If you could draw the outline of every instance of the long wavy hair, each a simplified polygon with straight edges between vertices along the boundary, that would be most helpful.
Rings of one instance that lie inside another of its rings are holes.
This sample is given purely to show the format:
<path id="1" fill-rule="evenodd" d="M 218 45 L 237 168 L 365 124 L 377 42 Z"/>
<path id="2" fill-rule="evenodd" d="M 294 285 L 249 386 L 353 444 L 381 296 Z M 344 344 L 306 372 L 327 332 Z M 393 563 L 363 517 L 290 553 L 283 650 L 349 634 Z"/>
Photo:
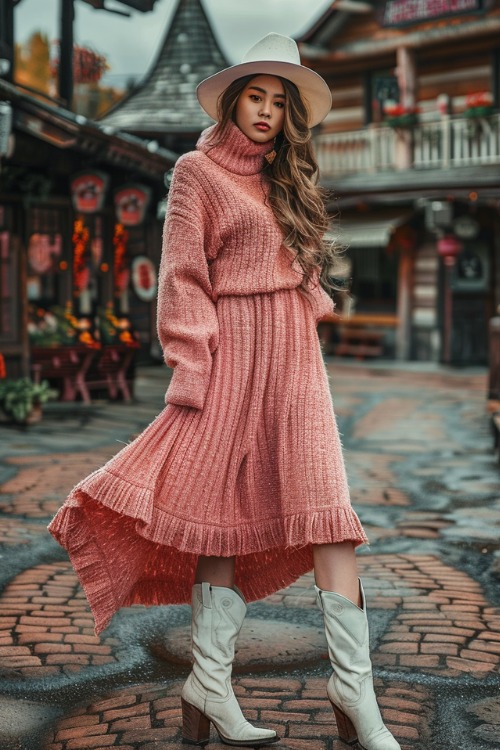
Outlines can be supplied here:
<path id="1" fill-rule="evenodd" d="M 284 124 L 281 132 L 275 140 L 274 148 L 276 155 L 271 164 L 265 162 L 264 173 L 270 185 L 269 204 L 283 233 L 284 245 L 291 251 L 301 267 L 303 274 L 300 286 L 306 290 L 311 284 L 314 275 L 318 274 L 319 282 L 329 293 L 338 287 L 331 281 L 331 271 L 340 250 L 334 242 L 326 240 L 325 235 L 329 226 L 329 219 L 325 206 L 326 193 L 318 184 L 318 167 L 312 147 L 307 108 L 300 95 L 299 89 L 289 80 L 279 77 L 286 93 Z M 223 140 L 225 130 L 230 120 L 235 121 L 237 101 L 243 90 L 257 74 L 253 74 L 238 79 L 231 83 L 218 99 L 218 124 L 213 136 L 217 143 Z"/>

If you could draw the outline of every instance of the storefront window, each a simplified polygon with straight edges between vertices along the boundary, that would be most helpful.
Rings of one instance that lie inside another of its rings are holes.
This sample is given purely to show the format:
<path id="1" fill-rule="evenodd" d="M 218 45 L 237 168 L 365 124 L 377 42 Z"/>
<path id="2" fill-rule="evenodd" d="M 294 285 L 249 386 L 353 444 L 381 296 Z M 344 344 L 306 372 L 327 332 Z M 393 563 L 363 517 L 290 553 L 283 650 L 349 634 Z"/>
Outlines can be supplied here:
<path id="1" fill-rule="evenodd" d="M 348 249 L 348 255 L 352 262 L 352 281 L 351 292 L 356 300 L 356 309 L 361 312 L 392 313 L 396 311 L 397 301 L 397 283 L 398 261 L 397 256 L 388 254 L 386 248 L 368 247 L 357 247 Z"/>

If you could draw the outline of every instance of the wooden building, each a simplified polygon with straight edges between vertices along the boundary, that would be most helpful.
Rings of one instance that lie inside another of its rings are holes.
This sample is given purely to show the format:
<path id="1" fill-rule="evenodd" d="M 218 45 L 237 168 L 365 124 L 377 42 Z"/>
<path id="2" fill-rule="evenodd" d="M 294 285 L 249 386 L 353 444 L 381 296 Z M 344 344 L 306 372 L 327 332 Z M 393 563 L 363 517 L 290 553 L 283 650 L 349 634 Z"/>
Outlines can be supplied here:
<path id="1" fill-rule="evenodd" d="M 488 323 L 500 305 L 500 2 L 496 0 L 469 0 L 413 3 L 402 0 L 336 0 L 299 41 L 303 63 L 320 73 L 331 84 L 334 106 L 315 137 L 323 184 L 333 191 L 332 212 L 336 217 L 332 230 L 346 244 L 356 308 L 349 324 L 355 331 L 356 321 L 375 330 L 384 322 L 385 351 L 402 359 L 438 360 L 458 364 L 485 363 L 488 355 L 487 337 Z"/>
<path id="2" fill-rule="evenodd" d="M 20 0 L 0 0 L 0 354 L 6 363 L 7 377 L 34 374 L 34 364 L 42 374 L 52 367 L 63 383 L 63 396 L 90 399 L 83 375 L 93 358 L 94 382 L 104 381 L 111 395 L 116 394 L 118 379 L 122 397 L 130 396 L 124 377 L 126 363 L 131 361 L 129 349 L 140 349 L 144 358 L 156 344 L 155 318 L 157 269 L 161 248 L 162 215 L 157 206 L 164 207 L 168 173 L 178 156 L 154 141 L 141 139 L 71 112 L 74 70 L 73 28 L 76 0 L 64 0 L 59 7 L 60 59 L 58 69 L 58 98 L 51 98 L 16 84 L 14 64 L 15 30 L 14 8 Z M 151 12 L 158 0 L 119 0 L 111 10 L 103 0 L 81 0 L 99 11 L 131 15 L 132 11 L 143 13 Z M 90 357 L 99 349 L 100 357 Z"/>
<path id="3" fill-rule="evenodd" d="M 30 308 L 43 317 L 44 311 L 51 313 L 49 325 L 55 324 L 52 312 L 64 310 L 69 314 L 68 321 L 90 320 L 87 339 L 92 336 L 98 314 L 102 323 L 106 311 L 115 318 L 128 319 L 145 356 L 155 341 L 155 294 L 157 269 L 161 248 L 162 222 L 156 207 L 166 199 L 165 177 L 177 158 L 176 154 L 127 133 L 110 132 L 106 127 L 22 90 L 0 78 L 0 352 L 6 359 L 8 377 L 30 373 L 30 350 L 28 338 L 28 317 Z"/>

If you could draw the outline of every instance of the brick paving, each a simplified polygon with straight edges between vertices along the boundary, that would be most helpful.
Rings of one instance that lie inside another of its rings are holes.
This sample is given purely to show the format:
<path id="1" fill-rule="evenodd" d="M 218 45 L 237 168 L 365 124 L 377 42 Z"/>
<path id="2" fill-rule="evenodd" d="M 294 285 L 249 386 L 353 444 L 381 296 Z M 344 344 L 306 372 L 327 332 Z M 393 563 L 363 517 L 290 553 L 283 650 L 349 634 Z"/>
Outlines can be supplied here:
<path id="1" fill-rule="evenodd" d="M 72 674 L 90 665 L 101 665 L 117 662 L 111 651 L 118 642 L 108 637 L 97 638 L 94 634 L 93 618 L 88 608 L 83 592 L 69 563 L 63 562 L 36 566 L 15 577 L 4 589 L 0 604 L 0 663 L 4 670 L 9 669 L 24 677 L 44 677 L 61 673 Z"/>
<path id="2" fill-rule="evenodd" d="M 385 720 L 405 750 L 487 749 L 500 748 L 500 615 L 498 585 L 500 481 L 485 410 L 486 379 L 484 372 L 422 371 L 332 363 L 328 366 L 355 506 L 370 536 L 371 548 L 359 551 L 359 562 L 369 606 L 373 661 L 380 706 Z M 47 533 L 46 524 L 74 483 L 106 460 L 154 417 L 161 407 L 165 382 L 159 369 L 142 374 L 144 388 L 138 406 L 115 404 L 67 416 L 63 425 L 48 413 L 42 425 L 0 444 L 0 561 L 9 563 L 0 568 L 0 748 L 7 750 L 78 750 L 118 747 L 124 750 L 148 750 L 177 747 L 181 742 L 179 692 L 188 670 L 189 612 L 187 607 L 151 608 L 133 607 L 121 611 L 100 638 L 94 635 L 91 613 L 68 559 Z M 341 750 L 325 689 L 329 668 L 320 615 L 315 605 L 312 574 L 307 574 L 292 586 L 250 606 L 235 663 L 234 686 L 248 719 L 276 728 L 282 739 L 278 747 L 315 750 Z"/>
<path id="3" fill-rule="evenodd" d="M 74 750 L 115 746 L 132 750 L 140 743 L 141 748 L 148 750 L 161 744 L 162 749 L 178 747 L 181 741 L 181 726 L 180 695 L 182 681 L 167 688 L 149 684 L 123 690 L 81 708 L 60 722 L 52 737 L 44 746 L 44 750 Z M 246 677 L 234 679 L 234 688 L 245 715 L 253 722 L 275 729 L 282 739 L 279 746 L 293 749 L 310 748 L 321 750 L 330 749 L 333 724 L 331 708 L 325 696 L 324 679 L 312 678 L 276 678 L 260 679 Z M 428 737 L 429 718 L 432 712 L 432 697 L 425 688 L 408 689 L 403 683 L 386 683 L 377 679 L 377 691 L 382 712 L 387 725 L 400 739 L 403 750 L 409 750 Z M 215 740 L 210 746 L 221 749 L 225 746 Z M 335 746 L 346 747 L 339 741 Z"/>

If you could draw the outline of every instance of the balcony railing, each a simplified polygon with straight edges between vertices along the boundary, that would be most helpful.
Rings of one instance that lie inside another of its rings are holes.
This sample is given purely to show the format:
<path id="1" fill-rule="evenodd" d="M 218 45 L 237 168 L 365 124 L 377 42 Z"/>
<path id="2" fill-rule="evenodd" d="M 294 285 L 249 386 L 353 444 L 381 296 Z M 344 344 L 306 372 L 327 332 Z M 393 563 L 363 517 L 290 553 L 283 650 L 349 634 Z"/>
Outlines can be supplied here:
<path id="1" fill-rule="evenodd" d="M 397 170 L 406 165 L 405 161 L 401 162 L 401 154 L 405 147 L 411 149 L 410 160 L 415 169 L 437 169 L 500 164 L 500 113 L 484 118 L 445 117 L 438 121 L 423 123 L 415 127 L 411 138 L 406 132 L 399 132 L 387 126 L 370 126 L 362 130 L 319 135 L 315 140 L 316 153 L 322 176 L 326 177 L 360 173 Z"/>

